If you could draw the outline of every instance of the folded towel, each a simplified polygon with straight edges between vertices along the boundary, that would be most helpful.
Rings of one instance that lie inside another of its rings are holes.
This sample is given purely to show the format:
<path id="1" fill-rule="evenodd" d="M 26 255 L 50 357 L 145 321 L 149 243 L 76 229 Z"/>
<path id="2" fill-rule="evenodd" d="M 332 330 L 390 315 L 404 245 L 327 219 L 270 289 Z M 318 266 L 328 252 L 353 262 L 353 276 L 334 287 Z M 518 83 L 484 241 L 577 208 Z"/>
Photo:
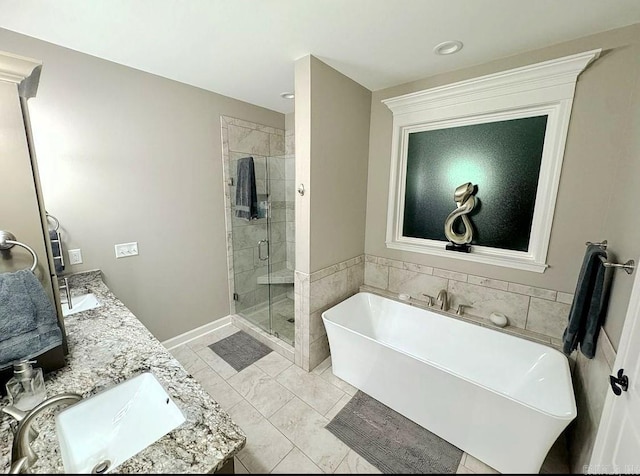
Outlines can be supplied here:
<path id="1" fill-rule="evenodd" d="M 243 218 L 249 220 L 258 218 L 258 204 L 256 187 L 255 172 L 253 157 L 246 157 L 238 160 L 237 167 L 236 201 L 235 206 L 235 211 L 236 217 Z"/>
<path id="2" fill-rule="evenodd" d="M 62 333 L 59 327 L 55 310 L 38 279 L 30 270 L 21 270 L 16 272 L 0 274 L 0 370 L 9 367 L 13 361 L 25 358 L 30 359 L 57 346 L 62 344 Z"/>
<path id="3" fill-rule="evenodd" d="M 606 252 L 600 247 L 596 245 L 589 245 L 585 254 L 577 283 L 573 301 L 570 309 L 567 326 L 563 334 L 563 352 L 568 355 L 580 345 L 581 352 L 588 358 L 593 358 L 595 354 L 595 348 L 599 331 L 604 319 L 604 305 L 606 296 L 605 275 L 606 269 L 601 261 L 600 256 L 606 258 Z"/>
<path id="4" fill-rule="evenodd" d="M 56 274 L 61 274 L 65 268 L 62 254 L 63 252 L 61 238 L 59 232 L 55 230 L 49 230 L 49 235 L 51 243 L 54 262 Z"/>

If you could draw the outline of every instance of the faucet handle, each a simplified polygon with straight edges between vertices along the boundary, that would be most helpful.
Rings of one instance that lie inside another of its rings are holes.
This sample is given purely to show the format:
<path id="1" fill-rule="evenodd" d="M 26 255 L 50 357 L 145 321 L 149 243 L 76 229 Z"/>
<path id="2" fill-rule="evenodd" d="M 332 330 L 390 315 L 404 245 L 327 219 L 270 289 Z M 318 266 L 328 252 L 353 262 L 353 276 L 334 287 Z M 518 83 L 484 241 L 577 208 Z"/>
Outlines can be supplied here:
<path id="1" fill-rule="evenodd" d="M 434 305 L 434 297 L 425 293 L 423 293 L 421 294 L 427 298 L 427 304 L 430 308 L 431 307 Z"/>
<path id="2" fill-rule="evenodd" d="M 1 411 L 11 416 L 19 423 L 27 416 L 29 412 L 19 409 L 12 405 L 8 405 L 3 407 Z M 34 440 L 38 437 L 39 433 L 31 426 L 29 429 L 29 440 L 30 442 Z"/>
<path id="3" fill-rule="evenodd" d="M 472 308 L 472 306 L 465 304 L 458 304 L 456 312 L 457 315 L 460 316 L 464 315 L 464 309 L 467 308 Z"/>

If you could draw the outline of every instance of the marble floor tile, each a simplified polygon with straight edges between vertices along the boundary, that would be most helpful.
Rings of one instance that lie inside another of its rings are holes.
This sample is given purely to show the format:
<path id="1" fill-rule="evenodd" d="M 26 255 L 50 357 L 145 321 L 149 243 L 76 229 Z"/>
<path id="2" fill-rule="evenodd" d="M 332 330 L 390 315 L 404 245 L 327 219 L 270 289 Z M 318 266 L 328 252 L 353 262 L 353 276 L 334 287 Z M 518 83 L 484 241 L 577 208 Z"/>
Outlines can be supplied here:
<path id="1" fill-rule="evenodd" d="M 193 376 L 212 397 L 224 410 L 228 410 L 233 406 L 242 401 L 243 397 L 237 392 L 221 377 L 214 371 L 208 367 L 206 367 L 192 374 Z"/>
<path id="2" fill-rule="evenodd" d="M 322 362 L 315 367 L 311 373 L 318 375 L 320 375 L 329 367 L 331 367 L 331 356 L 329 356 Z"/>
<path id="3" fill-rule="evenodd" d="M 457 469 L 456 474 L 475 474 L 474 472 L 462 464 L 460 463 Z"/>
<path id="4" fill-rule="evenodd" d="M 328 412 L 323 415 L 327 418 L 330 422 L 338 413 L 351 399 L 353 395 L 345 394 Z"/>
<path id="5" fill-rule="evenodd" d="M 205 335 L 187 343 L 187 344 L 192 350 L 196 352 L 200 349 L 216 342 L 233 334 L 234 333 L 239 331 L 240 329 L 231 324 L 226 325 L 217 329 Z"/>
<path id="6" fill-rule="evenodd" d="M 255 365 L 251 365 L 235 375 L 228 379 L 228 383 L 241 395 L 263 415 L 268 418 L 290 400 L 295 396 L 292 393 L 271 377 Z"/>
<path id="7" fill-rule="evenodd" d="M 320 376 L 309 373 L 296 366 L 291 366 L 276 377 L 278 382 L 289 389 L 302 400 L 323 415 L 329 410 L 344 396 L 344 392 L 320 377 Z"/>
<path id="8" fill-rule="evenodd" d="M 275 377 L 283 371 L 290 367 L 293 363 L 281 355 L 276 352 L 271 352 L 264 357 L 260 359 L 253 364 L 258 367 L 271 377 Z"/>
<path id="9" fill-rule="evenodd" d="M 335 474 L 382 474 L 382 472 L 353 450 L 349 450 L 347 454 L 336 470 Z"/>
<path id="10" fill-rule="evenodd" d="M 325 472 L 334 472 L 347 454 L 349 449 L 345 444 L 324 428 L 328 420 L 308 405 L 298 398 L 294 398 L 272 416 L 269 421 L 277 428 L 317 465 Z"/>
<path id="11" fill-rule="evenodd" d="M 474 457 L 464 452 L 461 460 L 461 464 L 463 465 L 474 473 L 491 474 L 499 474 L 497 471 Z"/>
<path id="12" fill-rule="evenodd" d="M 335 376 L 332 371 L 332 367 L 331 366 L 327 368 L 320 374 L 321 378 L 347 393 L 352 396 L 357 392 L 357 388 L 342 380 Z"/>
<path id="13" fill-rule="evenodd" d="M 291 451 L 271 472 L 275 474 L 320 474 L 324 472 L 317 466 L 301 451 L 295 446 Z"/>
<path id="14" fill-rule="evenodd" d="M 247 441 L 245 446 L 237 455 L 242 463 L 250 473 L 270 473 L 293 448 L 293 444 L 272 424 L 257 411 L 251 404 L 243 400 L 228 411 L 233 421 L 237 423 L 247 436 Z"/>
<path id="15" fill-rule="evenodd" d="M 204 347 L 197 350 L 196 353 L 204 362 L 225 380 L 238 373 L 238 372 L 216 353 L 208 347 Z"/>
<path id="16" fill-rule="evenodd" d="M 206 367 L 207 365 L 196 353 L 187 346 L 182 345 L 182 346 L 173 349 L 169 352 L 182 364 L 186 371 L 192 374 Z"/>
<path id="17" fill-rule="evenodd" d="M 237 456 L 235 457 L 234 458 L 234 474 L 250 474 L 246 467 L 244 466 Z"/>

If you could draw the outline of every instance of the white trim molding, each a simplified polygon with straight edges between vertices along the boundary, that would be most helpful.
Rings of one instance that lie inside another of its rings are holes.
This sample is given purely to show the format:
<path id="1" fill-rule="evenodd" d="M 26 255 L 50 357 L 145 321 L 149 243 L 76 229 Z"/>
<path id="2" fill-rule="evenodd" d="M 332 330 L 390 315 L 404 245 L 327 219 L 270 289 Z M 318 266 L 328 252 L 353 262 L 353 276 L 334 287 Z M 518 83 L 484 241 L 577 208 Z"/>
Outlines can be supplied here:
<path id="1" fill-rule="evenodd" d="M 586 52 L 447 85 L 388 99 L 382 101 L 393 112 L 393 133 L 387 223 L 386 246 L 391 248 L 514 268 L 541 273 L 547 268 L 546 259 L 576 81 L 580 73 L 599 56 L 601 49 Z M 523 252 L 473 245 L 470 253 L 451 252 L 444 249 L 447 242 L 402 236 L 409 133 L 538 116 L 547 115 L 547 122 L 528 251 Z"/>
<path id="2" fill-rule="evenodd" d="M 20 84 L 25 79 L 29 77 L 36 68 L 42 65 L 42 62 L 37 60 L 25 57 L 2 51 L 0 51 L 0 80 Z"/>
<path id="3" fill-rule="evenodd" d="M 194 340 L 215 331 L 232 323 L 231 316 L 229 315 L 209 323 L 174 337 L 161 342 L 164 347 L 168 350 L 170 350 Z"/>

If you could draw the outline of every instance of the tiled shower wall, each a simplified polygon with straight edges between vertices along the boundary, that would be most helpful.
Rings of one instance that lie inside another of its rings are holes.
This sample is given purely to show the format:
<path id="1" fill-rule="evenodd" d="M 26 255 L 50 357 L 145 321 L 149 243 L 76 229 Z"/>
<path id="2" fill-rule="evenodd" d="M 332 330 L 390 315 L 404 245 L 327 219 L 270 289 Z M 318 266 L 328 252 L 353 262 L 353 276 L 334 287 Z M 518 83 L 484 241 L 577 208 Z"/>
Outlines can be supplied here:
<path id="1" fill-rule="evenodd" d="M 296 191 L 295 182 L 295 130 L 293 127 L 293 121 L 287 120 L 287 125 L 285 129 L 284 143 L 285 177 L 285 194 L 287 215 L 286 216 L 286 264 L 288 269 L 295 270 L 295 195 Z"/>
<path id="2" fill-rule="evenodd" d="M 338 303 L 357 293 L 364 282 L 364 254 L 309 274 L 296 271 L 295 276 L 296 309 L 295 330 L 295 363 L 304 369 L 310 371 L 329 356 L 329 345 L 321 313 Z"/>
<path id="3" fill-rule="evenodd" d="M 561 345 L 561 339 L 567 320 L 573 295 L 567 293 L 472 275 L 370 255 L 365 256 L 365 280 L 366 285 L 393 293 L 408 293 L 413 299 L 427 301 L 425 294 L 435 298 L 442 289 L 447 291 L 452 309 L 456 309 L 458 303 L 472 306 L 465 310 L 466 314 L 488 319 L 492 312 L 501 312 L 507 316 L 510 325 L 523 330 L 523 334 L 557 345 Z"/>
<path id="4" fill-rule="evenodd" d="M 269 233 L 269 249 L 272 272 L 287 267 L 287 215 L 293 214 L 287 212 L 286 191 L 286 162 L 284 158 L 284 130 L 229 117 L 221 116 L 221 131 L 223 147 L 223 163 L 225 180 L 232 179 L 234 184 L 225 183 L 225 212 L 227 223 L 227 244 L 231 310 L 232 314 L 268 301 L 269 286 L 258 283 L 258 277 L 268 274 L 267 262 L 259 260 L 257 241 L 267 238 L 267 219 L 263 218 L 249 221 L 235 217 L 235 199 L 237 176 L 237 163 L 240 158 L 250 156 L 254 158 L 257 191 L 259 199 L 269 193 L 269 203 L 271 218 Z M 274 284 L 271 288 L 272 295 L 285 294 L 290 286 Z M 240 298 L 234 302 L 233 297 L 234 290 Z"/>

